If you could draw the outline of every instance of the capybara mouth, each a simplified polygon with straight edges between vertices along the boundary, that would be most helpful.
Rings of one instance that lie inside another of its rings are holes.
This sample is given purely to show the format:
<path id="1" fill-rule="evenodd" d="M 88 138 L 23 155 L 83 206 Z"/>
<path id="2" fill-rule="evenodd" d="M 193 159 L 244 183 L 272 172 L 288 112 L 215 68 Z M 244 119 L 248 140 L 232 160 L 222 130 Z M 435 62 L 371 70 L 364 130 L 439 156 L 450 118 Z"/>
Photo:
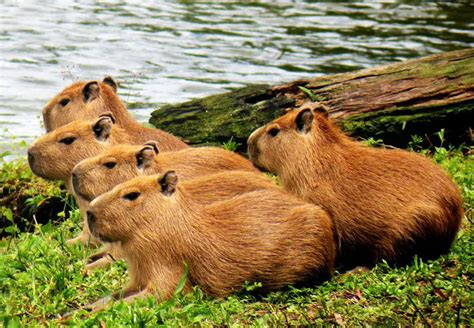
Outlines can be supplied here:
<path id="1" fill-rule="evenodd" d="M 45 180 L 52 181 L 54 181 L 54 179 L 52 179 L 49 177 L 43 174 L 43 172 L 39 171 L 35 166 L 34 164 L 30 164 L 30 168 L 31 170 L 34 174 L 35 175 Z"/>
<path id="2" fill-rule="evenodd" d="M 99 233 L 97 233 L 93 235 L 101 241 L 105 243 L 112 243 L 117 241 L 115 240 L 114 240 Z"/>
<path id="3" fill-rule="evenodd" d="M 96 217 L 91 211 L 87 211 L 86 213 L 87 217 L 87 221 L 89 229 L 92 235 L 98 239 L 103 242 L 110 243 L 114 242 L 116 241 L 104 235 L 97 231 L 96 222 Z"/>
<path id="4" fill-rule="evenodd" d="M 272 172 L 271 172 L 266 168 L 262 166 L 259 165 L 258 162 L 252 162 L 254 166 L 260 170 L 261 172 L 266 173 L 274 173 Z"/>
<path id="5" fill-rule="evenodd" d="M 256 165 L 256 164 L 258 157 L 258 150 L 256 146 L 250 143 L 249 145 L 248 143 L 248 151 L 250 160 Z"/>
<path id="6" fill-rule="evenodd" d="M 93 201 L 93 197 L 91 197 L 81 192 L 80 183 L 77 174 L 73 173 L 72 176 L 72 184 L 74 193 L 79 197 L 89 202 Z"/>
<path id="7" fill-rule="evenodd" d="M 248 148 L 249 157 L 253 165 L 261 171 L 267 173 L 271 173 L 268 169 L 259 164 L 258 160 L 258 156 L 259 152 L 257 147 L 254 145 L 249 143 Z"/>

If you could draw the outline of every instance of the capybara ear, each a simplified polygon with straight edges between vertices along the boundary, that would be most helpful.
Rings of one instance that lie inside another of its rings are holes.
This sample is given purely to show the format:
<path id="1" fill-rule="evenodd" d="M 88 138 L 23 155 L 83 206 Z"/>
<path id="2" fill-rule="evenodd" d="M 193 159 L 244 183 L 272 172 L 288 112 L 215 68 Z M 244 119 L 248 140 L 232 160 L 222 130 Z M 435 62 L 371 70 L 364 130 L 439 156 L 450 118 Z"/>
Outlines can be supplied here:
<path id="1" fill-rule="evenodd" d="M 115 82 L 111 76 L 105 76 L 103 80 L 103 83 L 107 84 L 109 86 L 113 89 L 116 94 L 118 87 L 118 86 L 116 82 Z"/>
<path id="2" fill-rule="evenodd" d="M 103 113 L 105 114 L 101 114 L 93 126 L 93 130 L 97 140 L 101 141 L 105 141 L 109 138 L 112 127 L 115 122 L 114 116 L 108 113 Z"/>
<path id="3" fill-rule="evenodd" d="M 297 131 L 301 133 L 307 133 L 311 131 L 312 122 L 314 117 L 310 109 L 306 109 L 301 111 L 297 114 L 295 121 Z"/>
<path id="4" fill-rule="evenodd" d="M 110 118 L 114 125 L 116 122 L 115 117 L 113 113 L 111 111 L 107 111 L 102 113 L 97 117 L 100 118 L 106 117 Z"/>
<path id="5" fill-rule="evenodd" d="M 162 175 L 158 178 L 158 182 L 161 187 L 161 190 L 163 194 L 167 196 L 171 196 L 175 191 L 177 186 L 178 181 L 178 177 L 175 171 L 168 171 Z"/>
<path id="6" fill-rule="evenodd" d="M 146 142 L 142 145 L 145 146 L 151 146 L 157 155 L 160 151 L 159 150 L 158 143 L 156 141 L 152 140 Z"/>
<path id="7" fill-rule="evenodd" d="M 329 112 L 330 108 L 325 105 L 321 103 L 317 103 L 315 107 L 314 106 L 313 111 L 321 114 L 325 117 L 327 118 L 329 116 Z"/>
<path id="8" fill-rule="evenodd" d="M 141 169 L 150 167 L 153 164 L 154 158 L 157 153 L 152 145 L 143 145 L 143 147 L 137 152 L 135 156 L 136 158 L 137 167 Z"/>
<path id="9" fill-rule="evenodd" d="M 99 96 L 100 92 L 100 88 L 96 80 L 91 82 L 87 83 L 84 87 L 82 91 L 84 103 L 85 101 L 86 103 L 95 99 Z"/>

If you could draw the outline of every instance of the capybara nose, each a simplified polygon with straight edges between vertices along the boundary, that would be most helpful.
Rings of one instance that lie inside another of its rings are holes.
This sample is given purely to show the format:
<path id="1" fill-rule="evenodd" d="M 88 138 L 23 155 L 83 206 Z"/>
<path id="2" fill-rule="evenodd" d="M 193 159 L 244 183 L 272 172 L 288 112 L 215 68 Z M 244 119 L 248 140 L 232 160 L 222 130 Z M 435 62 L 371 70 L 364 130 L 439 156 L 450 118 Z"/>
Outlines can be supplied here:
<path id="1" fill-rule="evenodd" d="M 92 231 L 93 229 L 93 227 L 96 221 L 96 217 L 95 216 L 92 212 L 88 210 L 87 213 L 86 211 L 88 225 L 90 230 Z"/>
<path id="2" fill-rule="evenodd" d="M 34 162 L 34 155 L 32 155 L 30 151 L 27 152 L 28 158 L 28 162 L 30 166 L 31 167 Z"/>

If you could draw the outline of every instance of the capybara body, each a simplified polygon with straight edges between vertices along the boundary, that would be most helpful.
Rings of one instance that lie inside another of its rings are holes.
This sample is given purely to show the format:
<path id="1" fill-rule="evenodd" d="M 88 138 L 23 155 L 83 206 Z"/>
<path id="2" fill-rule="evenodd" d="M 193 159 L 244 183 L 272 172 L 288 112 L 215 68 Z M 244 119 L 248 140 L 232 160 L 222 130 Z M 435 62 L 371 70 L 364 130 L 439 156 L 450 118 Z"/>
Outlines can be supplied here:
<path id="1" fill-rule="evenodd" d="M 248 171 L 240 171 L 236 170 L 231 172 L 230 178 L 227 171 L 211 174 L 199 176 L 185 181 L 186 189 L 191 199 L 201 205 L 209 205 L 216 202 L 232 198 L 252 191 L 261 190 L 282 189 L 271 181 L 271 179 L 258 172 Z M 114 261 L 123 257 L 120 242 L 115 243 L 108 243 L 99 251 L 89 257 L 86 267 L 87 270 L 92 270 L 106 266 Z M 109 187 L 107 191 L 111 189 L 118 184 L 118 180 L 103 179 L 99 176 L 94 184 L 98 184 Z M 124 178 L 124 175 L 115 172 L 115 175 Z M 132 179 L 135 174 L 133 176 L 127 177 L 124 182 Z M 83 181 L 79 180 L 78 185 L 83 185 Z M 100 195 L 90 194 L 94 198 Z M 88 206 L 88 202 L 79 197 Z M 74 187 L 76 193 L 78 188 Z"/>
<path id="2" fill-rule="evenodd" d="M 98 155 L 81 161 L 72 172 L 74 188 L 75 193 L 86 200 L 90 200 L 111 189 L 115 186 L 139 175 L 146 175 L 162 173 L 173 169 L 182 179 L 186 180 L 209 174 L 225 171 L 236 170 L 258 172 L 251 162 L 236 153 L 215 147 L 188 148 L 178 151 L 161 153 L 154 142 L 149 142 L 139 146 L 123 144 L 109 147 Z M 255 178 L 261 181 L 262 177 Z"/>
<path id="3" fill-rule="evenodd" d="M 102 81 L 79 81 L 74 83 L 67 87 L 49 101 L 42 111 L 44 124 L 47 132 L 51 131 L 77 120 L 88 120 L 93 119 L 106 112 L 111 112 L 116 119 L 118 126 L 124 129 L 135 138 L 141 138 L 142 142 L 149 140 L 153 140 L 157 141 L 159 146 L 162 151 L 172 151 L 187 148 L 186 144 L 174 136 L 162 130 L 144 127 L 131 116 L 117 94 L 117 85 L 111 77 L 107 77 Z"/>
<path id="4" fill-rule="evenodd" d="M 323 115 L 315 110 L 303 109 L 290 112 L 254 132 L 248 139 L 250 158 L 259 167 L 277 174 L 285 189 L 305 200 L 320 205 L 333 217 L 337 226 L 341 245 L 338 258 L 339 265 L 349 268 L 359 265 L 371 266 L 384 259 L 393 264 L 404 264 L 416 254 L 428 260 L 448 251 L 459 228 L 463 214 L 461 197 L 457 187 L 445 173 L 428 159 L 408 151 L 371 148 L 353 140 L 346 136 Z"/>
<path id="5" fill-rule="evenodd" d="M 301 282 L 317 282 L 329 278 L 332 272 L 335 253 L 335 244 L 333 236 L 331 219 L 320 207 L 306 203 L 275 188 L 258 190 L 208 205 L 195 201 L 188 190 L 186 181 L 178 183 L 175 172 L 167 172 L 161 175 L 141 176 L 123 183 L 92 201 L 88 213 L 88 220 L 94 235 L 105 241 L 120 241 L 129 267 L 130 281 L 125 294 L 144 292 L 153 293 L 163 299 L 171 296 L 183 274 L 183 262 L 190 266 L 185 289 L 189 290 L 192 285 L 201 286 L 205 292 L 217 297 L 226 295 L 242 288 L 244 282 L 262 282 L 266 291 Z M 233 172 L 228 172 L 227 179 L 232 177 Z"/>

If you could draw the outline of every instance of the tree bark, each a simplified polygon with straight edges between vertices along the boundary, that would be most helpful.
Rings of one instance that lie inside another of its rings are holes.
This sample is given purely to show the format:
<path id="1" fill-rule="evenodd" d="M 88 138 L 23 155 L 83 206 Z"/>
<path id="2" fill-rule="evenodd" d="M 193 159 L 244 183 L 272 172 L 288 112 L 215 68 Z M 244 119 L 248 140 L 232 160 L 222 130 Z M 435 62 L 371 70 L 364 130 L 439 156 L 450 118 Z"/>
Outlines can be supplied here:
<path id="1" fill-rule="evenodd" d="M 329 115 L 345 132 L 354 137 L 382 139 L 385 143 L 397 146 L 405 146 L 411 139 L 412 134 L 422 136 L 428 142 L 435 142 L 434 134 L 444 128 L 446 140 L 453 143 L 472 142 L 471 126 L 474 121 L 474 48 L 464 50 L 443 53 L 422 58 L 353 72 L 304 79 L 285 84 L 273 86 L 265 85 L 252 85 L 229 92 L 210 96 L 178 104 L 165 105 L 153 112 L 149 122 L 155 126 L 181 137 L 190 144 L 221 144 L 231 139 L 245 147 L 248 135 L 256 128 L 283 114 L 287 109 L 300 107 L 316 101 L 329 107 Z"/>

